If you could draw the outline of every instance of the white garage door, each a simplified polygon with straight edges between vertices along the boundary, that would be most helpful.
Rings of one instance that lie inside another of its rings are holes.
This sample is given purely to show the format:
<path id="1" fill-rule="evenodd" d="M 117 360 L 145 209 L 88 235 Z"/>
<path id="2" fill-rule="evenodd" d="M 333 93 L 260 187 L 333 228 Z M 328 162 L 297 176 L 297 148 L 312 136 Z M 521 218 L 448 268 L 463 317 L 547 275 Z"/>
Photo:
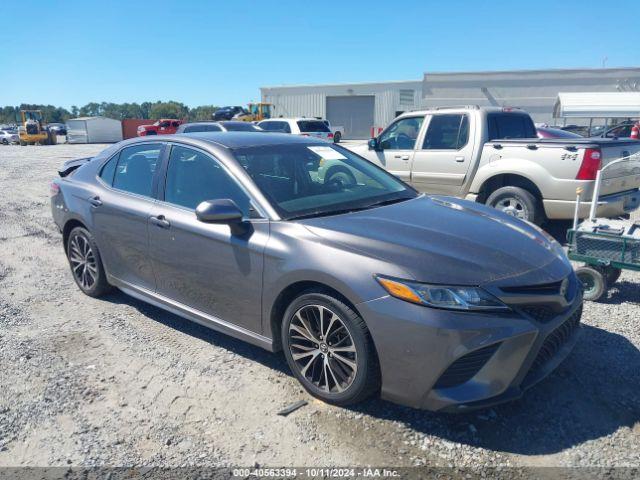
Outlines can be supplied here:
<path id="1" fill-rule="evenodd" d="M 370 130 L 374 123 L 375 96 L 328 96 L 326 99 L 326 111 L 327 119 L 332 125 L 343 126 L 345 130 L 344 138 L 351 139 L 366 139 L 370 137 Z"/>

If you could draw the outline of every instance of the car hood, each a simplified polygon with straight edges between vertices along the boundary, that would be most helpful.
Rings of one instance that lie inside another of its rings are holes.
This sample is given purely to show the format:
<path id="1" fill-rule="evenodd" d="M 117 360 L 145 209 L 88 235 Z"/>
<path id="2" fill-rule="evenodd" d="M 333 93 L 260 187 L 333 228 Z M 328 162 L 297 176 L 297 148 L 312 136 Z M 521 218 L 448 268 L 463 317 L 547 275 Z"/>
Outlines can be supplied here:
<path id="1" fill-rule="evenodd" d="M 393 264 L 405 270 L 414 280 L 440 284 L 467 285 L 481 285 L 513 277 L 522 277 L 518 284 L 535 284 L 555 281 L 569 274 L 571 268 L 560 246 L 532 225 L 480 204 L 447 197 L 431 197 L 423 195 L 415 199 L 387 206 L 346 214 L 308 219 L 301 222 L 313 233 L 326 241 Z"/>

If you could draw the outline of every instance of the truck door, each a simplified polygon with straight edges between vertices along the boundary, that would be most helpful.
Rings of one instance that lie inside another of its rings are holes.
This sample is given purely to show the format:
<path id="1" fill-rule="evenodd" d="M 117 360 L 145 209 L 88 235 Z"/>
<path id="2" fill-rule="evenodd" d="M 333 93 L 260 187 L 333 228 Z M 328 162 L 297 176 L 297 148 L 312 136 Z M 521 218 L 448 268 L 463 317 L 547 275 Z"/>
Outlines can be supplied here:
<path id="1" fill-rule="evenodd" d="M 411 117 L 404 117 L 393 122 L 378 138 L 378 143 L 381 150 L 375 152 L 377 159 L 385 169 L 402 180 L 408 182 L 410 181 L 411 167 L 411 161 L 414 154 L 414 150 L 420 129 L 424 120 L 424 116 L 413 116 Z"/>
<path id="2" fill-rule="evenodd" d="M 435 194 L 456 195 L 460 192 L 472 161 L 474 144 L 474 129 L 469 115 L 462 113 L 440 113 L 430 116 L 425 134 L 421 145 L 417 145 L 412 162 L 411 181 L 414 186 L 422 191 Z"/>

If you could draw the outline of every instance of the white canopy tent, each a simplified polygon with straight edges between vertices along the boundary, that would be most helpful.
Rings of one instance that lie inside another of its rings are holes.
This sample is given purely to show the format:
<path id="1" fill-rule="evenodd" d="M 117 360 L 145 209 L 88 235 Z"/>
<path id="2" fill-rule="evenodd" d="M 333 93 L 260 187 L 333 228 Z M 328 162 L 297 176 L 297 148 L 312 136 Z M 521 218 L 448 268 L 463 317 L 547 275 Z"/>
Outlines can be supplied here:
<path id="1" fill-rule="evenodd" d="M 559 93 L 554 108 L 554 118 L 636 118 L 640 117 L 640 92 L 594 92 L 578 93 L 573 92 L 569 93 Z"/>

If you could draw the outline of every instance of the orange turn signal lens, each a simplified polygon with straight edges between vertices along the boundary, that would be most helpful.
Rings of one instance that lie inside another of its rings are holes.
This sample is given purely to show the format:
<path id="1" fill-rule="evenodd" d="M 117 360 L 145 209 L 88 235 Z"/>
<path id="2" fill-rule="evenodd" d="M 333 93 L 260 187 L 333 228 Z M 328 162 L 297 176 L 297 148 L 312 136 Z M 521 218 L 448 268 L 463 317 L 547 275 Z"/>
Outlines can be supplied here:
<path id="1" fill-rule="evenodd" d="M 376 279 L 390 295 L 403 300 L 419 304 L 423 303 L 421 299 L 411 288 L 404 284 L 387 278 L 381 277 L 376 276 Z"/>

